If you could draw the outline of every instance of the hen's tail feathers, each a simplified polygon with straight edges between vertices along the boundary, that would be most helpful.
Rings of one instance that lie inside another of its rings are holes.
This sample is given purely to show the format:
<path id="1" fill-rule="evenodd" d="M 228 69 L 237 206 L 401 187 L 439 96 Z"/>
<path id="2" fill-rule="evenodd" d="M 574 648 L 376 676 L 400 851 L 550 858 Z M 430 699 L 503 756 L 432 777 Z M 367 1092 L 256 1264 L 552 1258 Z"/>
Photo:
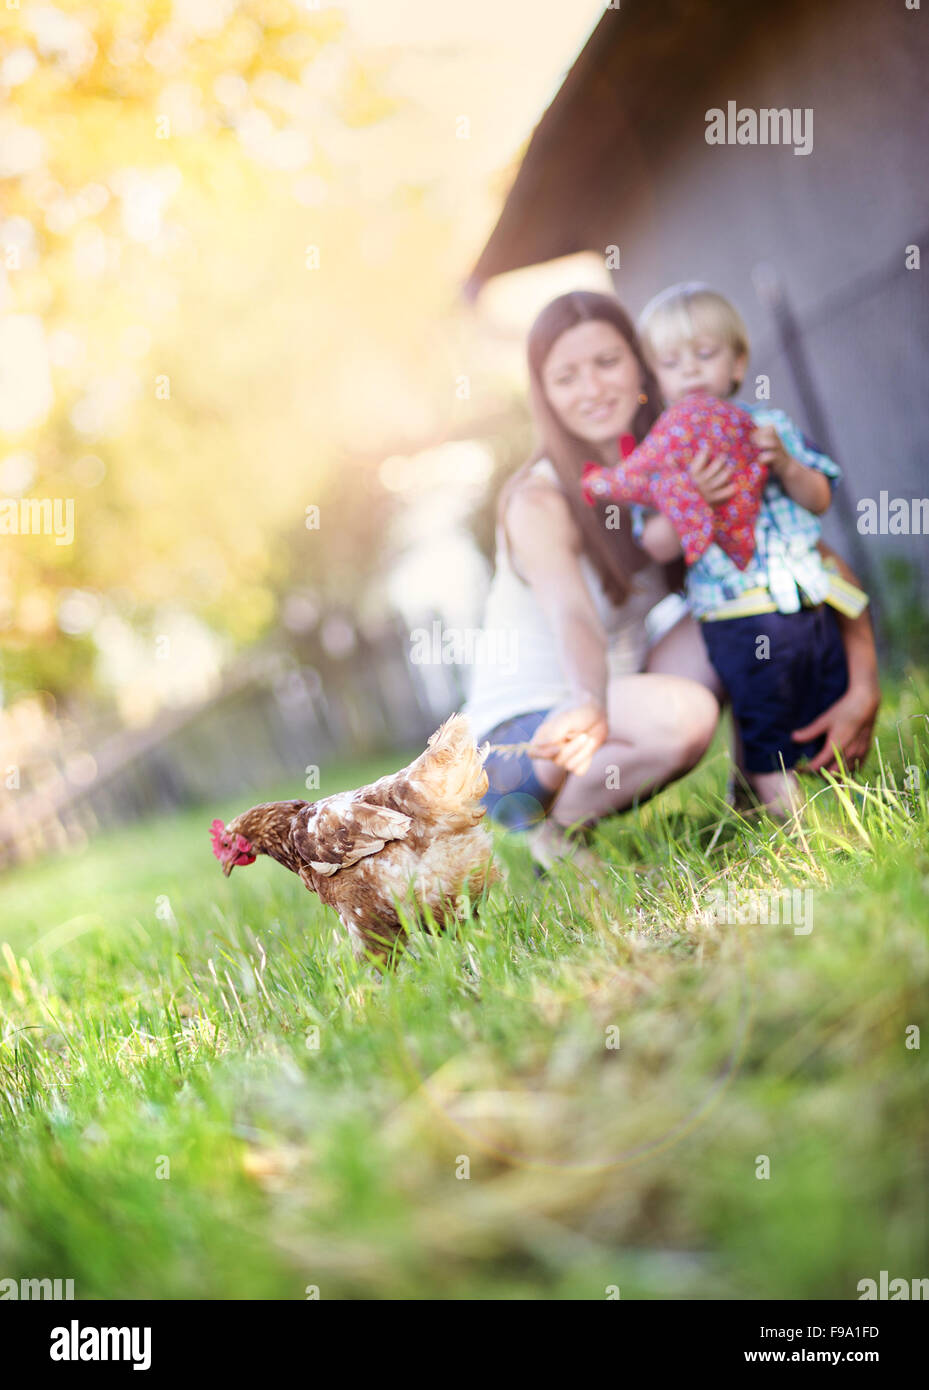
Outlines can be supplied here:
<path id="1" fill-rule="evenodd" d="M 446 815 L 463 828 L 477 823 L 486 813 L 480 803 L 488 788 L 488 778 L 483 766 L 487 745 L 478 750 L 469 723 L 464 716 L 456 714 L 449 717 L 431 737 L 426 750 L 410 767 L 411 778 L 434 811 Z"/>

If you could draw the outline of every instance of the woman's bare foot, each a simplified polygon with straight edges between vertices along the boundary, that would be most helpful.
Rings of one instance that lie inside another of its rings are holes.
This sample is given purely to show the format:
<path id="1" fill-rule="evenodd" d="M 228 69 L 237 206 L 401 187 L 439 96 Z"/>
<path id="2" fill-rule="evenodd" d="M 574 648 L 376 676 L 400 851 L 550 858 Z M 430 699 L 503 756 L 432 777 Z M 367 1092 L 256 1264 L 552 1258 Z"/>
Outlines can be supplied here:
<path id="1" fill-rule="evenodd" d="M 772 817 L 785 819 L 794 814 L 804 800 L 797 775 L 792 771 L 777 771 L 777 772 L 758 774 L 747 774 L 753 791 L 764 808 Z"/>
<path id="2" fill-rule="evenodd" d="M 604 878 L 604 863 L 599 857 L 584 846 L 582 838 L 576 833 L 569 833 L 550 818 L 546 818 L 528 832 L 528 844 L 534 864 L 544 872 L 564 863 L 569 863 L 585 878 L 598 887 L 602 886 Z"/>

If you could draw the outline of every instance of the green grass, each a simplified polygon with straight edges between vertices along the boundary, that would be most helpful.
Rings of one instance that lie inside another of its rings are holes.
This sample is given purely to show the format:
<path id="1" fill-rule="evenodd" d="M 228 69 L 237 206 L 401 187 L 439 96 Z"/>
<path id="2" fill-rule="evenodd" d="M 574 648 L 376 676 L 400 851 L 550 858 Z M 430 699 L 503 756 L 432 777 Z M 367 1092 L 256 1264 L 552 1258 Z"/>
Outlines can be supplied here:
<path id="1" fill-rule="evenodd" d="M 624 1298 L 856 1298 L 859 1279 L 926 1275 L 926 1054 L 907 1045 L 907 1028 L 927 1025 L 929 854 L 926 694 L 914 674 L 889 697 L 869 767 L 841 787 L 812 782 L 812 798 L 794 827 L 738 818 L 720 804 L 728 766 L 722 743 L 695 774 L 600 832 L 609 885 L 599 894 L 568 871 L 536 883 L 518 837 L 500 844 L 510 877 L 450 936 L 418 937 L 392 976 L 354 962 L 338 923 L 292 876 L 265 860 L 224 880 L 209 850 L 208 821 L 242 808 L 226 804 L 130 827 L 92 842 L 83 852 L 6 874 L 0 893 L 0 1277 L 73 1278 L 77 1298 L 304 1298 L 310 1285 L 323 1297 L 600 1298 L 615 1284 Z M 769 897 L 783 887 L 811 889 L 812 928 L 708 921 L 709 895 L 730 885 Z M 399 765 L 400 759 L 333 772 L 321 795 Z M 770 1179 L 755 1177 L 760 1155 L 770 1160 Z"/>

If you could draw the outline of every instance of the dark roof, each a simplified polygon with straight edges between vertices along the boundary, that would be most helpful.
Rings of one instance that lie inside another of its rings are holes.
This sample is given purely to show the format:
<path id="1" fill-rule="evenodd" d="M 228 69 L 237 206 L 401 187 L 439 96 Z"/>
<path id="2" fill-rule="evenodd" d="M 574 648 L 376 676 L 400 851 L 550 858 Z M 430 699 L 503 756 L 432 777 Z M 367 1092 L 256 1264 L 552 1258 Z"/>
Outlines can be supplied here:
<path id="1" fill-rule="evenodd" d="M 675 114 L 752 31 L 752 10 L 741 0 L 623 0 L 619 10 L 606 10 L 536 127 L 498 221 L 464 288 L 472 299 L 488 279 L 504 272 L 580 251 L 594 249 L 608 203 L 615 203 L 617 184 L 628 199 L 649 188 L 649 161 L 675 130 Z M 798 0 L 769 0 L 764 10 L 796 10 Z"/>

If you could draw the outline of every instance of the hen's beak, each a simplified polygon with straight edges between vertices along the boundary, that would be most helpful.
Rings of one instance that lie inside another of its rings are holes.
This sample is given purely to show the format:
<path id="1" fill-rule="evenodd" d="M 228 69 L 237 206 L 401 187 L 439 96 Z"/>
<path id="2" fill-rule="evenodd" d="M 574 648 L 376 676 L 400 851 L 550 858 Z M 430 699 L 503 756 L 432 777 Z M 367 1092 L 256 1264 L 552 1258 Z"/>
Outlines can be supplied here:
<path id="1" fill-rule="evenodd" d="M 224 876 L 228 878 L 234 866 L 234 861 L 230 858 L 223 862 L 222 869 Z"/>

